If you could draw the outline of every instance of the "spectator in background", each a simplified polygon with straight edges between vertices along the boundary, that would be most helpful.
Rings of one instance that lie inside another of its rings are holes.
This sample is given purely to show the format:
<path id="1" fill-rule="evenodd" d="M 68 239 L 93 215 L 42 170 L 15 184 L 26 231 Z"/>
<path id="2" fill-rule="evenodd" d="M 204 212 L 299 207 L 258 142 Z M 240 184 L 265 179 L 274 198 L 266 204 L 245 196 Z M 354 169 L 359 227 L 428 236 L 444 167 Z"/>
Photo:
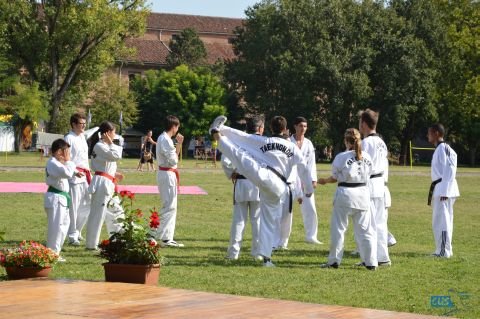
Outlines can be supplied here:
<path id="1" fill-rule="evenodd" d="M 155 170 L 153 163 L 154 159 L 152 148 L 153 150 L 153 145 L 154 145 L 158 144 L 152 139 L 152 130 L 148 130 L 147 135 L 142 138 L 141 151 L 141 155 L 139 163 L 137 169 L 139 171 L 143 171 L 143 166 L 146 162 L 147 164 L 147 171 L 150 171 L 150 167 L 154 172 Z"/>

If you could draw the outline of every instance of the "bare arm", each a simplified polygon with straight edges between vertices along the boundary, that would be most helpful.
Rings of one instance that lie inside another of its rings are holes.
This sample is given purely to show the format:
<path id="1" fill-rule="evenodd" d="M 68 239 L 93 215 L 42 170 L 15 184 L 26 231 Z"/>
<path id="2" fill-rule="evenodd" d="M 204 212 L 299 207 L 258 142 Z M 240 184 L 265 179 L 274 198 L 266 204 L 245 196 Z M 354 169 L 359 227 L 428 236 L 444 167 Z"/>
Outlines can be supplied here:
<path id="1" fill-rule="evenodd" d="M 324 185 L 328 183 L 335 183 L 338 181 L 332 176 L 327 177 L 329 178 L 319 178 L 318 180 L 318 184 Z"/>

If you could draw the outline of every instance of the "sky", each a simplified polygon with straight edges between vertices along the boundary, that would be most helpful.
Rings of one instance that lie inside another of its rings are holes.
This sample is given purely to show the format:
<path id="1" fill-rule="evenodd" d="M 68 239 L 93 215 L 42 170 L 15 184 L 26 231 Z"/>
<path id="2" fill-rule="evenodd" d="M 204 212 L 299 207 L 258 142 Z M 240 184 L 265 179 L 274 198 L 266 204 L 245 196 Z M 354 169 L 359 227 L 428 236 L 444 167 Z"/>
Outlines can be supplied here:
<path id="1" fill-rule="evenodd" d="M 261 0 L 150 0 L 151 8 L 153 12 L 164 13 L 174 13 L 194 15 L 225 17 L 238 18 L 245 18 L 244 11 L 249 7 L 260 1 Z"/>

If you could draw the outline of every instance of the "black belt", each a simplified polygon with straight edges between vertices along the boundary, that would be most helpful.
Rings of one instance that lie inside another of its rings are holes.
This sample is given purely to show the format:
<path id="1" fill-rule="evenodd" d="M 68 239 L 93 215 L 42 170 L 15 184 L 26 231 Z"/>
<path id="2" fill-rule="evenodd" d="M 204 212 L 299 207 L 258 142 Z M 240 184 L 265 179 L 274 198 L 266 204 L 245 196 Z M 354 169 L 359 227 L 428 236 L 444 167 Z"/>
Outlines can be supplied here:
<path id="1" fill-rule="evenodd" d="M 235 178 L 233 192 L 233 205 L 237 204 L 236 203 L 235 197 L 236 189 L 236 184 L 238 179 L 248 179 L 244 176 L 239 174 L 237 174 Z"/>
<path id="2" fill-rule="evenodd" d="M 442 181 L 442 178 L 436 180 L 431 183 L 428 196 L 428 201 L 427 203 L 430 207 L 431 203 L 431 202 L 435 186 Z"/>
<path id="3" fill-rule="evenodd" d="M 339 185 L 337 186 L 341 187 L 345 187 L 352 188 L 365 186 L 368 184 L 364 183 L 350 183 L 342 182 L 337 184 Z"/>
<path id="4" fill-rule="evenodd" d="M 273 172 L 276 175 L 288 186 L 289 196 L 289 213 L 292 213 L 293 207 L 293 196 L 290 184 L 285 177 L 276 170 L 273 168 L 267 165 L 266 168 Z"/>
<path id="5" fill-rule="evenodd" d="M 381 176 L 383 176 L 383 172 L 381 173 L 370 175 L 371 180 L 373 178 L 383 177 Z"/>

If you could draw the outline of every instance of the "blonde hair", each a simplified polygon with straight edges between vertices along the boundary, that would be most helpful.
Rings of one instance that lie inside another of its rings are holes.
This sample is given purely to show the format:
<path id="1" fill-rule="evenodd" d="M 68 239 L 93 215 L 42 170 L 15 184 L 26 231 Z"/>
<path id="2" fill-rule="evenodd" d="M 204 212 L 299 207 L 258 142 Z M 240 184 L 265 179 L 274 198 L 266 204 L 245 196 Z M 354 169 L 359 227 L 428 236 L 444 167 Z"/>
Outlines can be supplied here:
<path id="1" fill-rule="evenodd" d="M 361 140 L 361 136 L 358 130 L 354 128 L 350 128 L 348 129 L 347 129 L 344 135 L 344 138 L 346 142 L 354 146 L 354 148 L 356 155 L 357 160 L 362 160 L 362 155 Z"/>

